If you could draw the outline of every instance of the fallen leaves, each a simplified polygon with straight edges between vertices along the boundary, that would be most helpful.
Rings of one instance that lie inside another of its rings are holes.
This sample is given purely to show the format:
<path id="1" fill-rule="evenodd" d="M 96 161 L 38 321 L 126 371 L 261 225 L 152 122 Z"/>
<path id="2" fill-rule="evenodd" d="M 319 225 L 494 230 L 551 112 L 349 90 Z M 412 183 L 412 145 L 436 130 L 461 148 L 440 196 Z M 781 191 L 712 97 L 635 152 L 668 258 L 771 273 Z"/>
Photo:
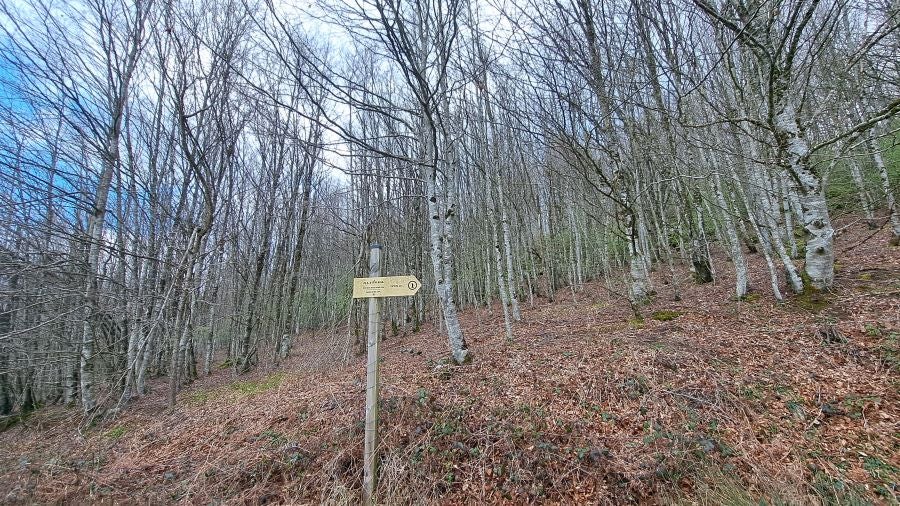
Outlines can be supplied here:
<path id="1" fill-rule="evenodd" d="M 443 365 L 446 341 L 432 328 L 384 342 L 379 496 L 385 504 L 421 501 L 448 503 L 603 503 L 652 502 L 675 497 L 718 497 L 724 488 L 753 497 L 778 497 L 789 503 L 804 503 L 842 487 L 873 502 L 887 501 L 900 477 L 897 438 L 899 412 L 897 336 L 900 327 L 900 259 L 882 254 L 888 237 L 884 233 L 847 253 L 828 306 L 815 313 L 776 304 L 766 289 L 763 261 L 751 256 L 752 279 L 762 288 L 753 302 L 731 301 L 732 274 L 719 256 L 716 284 L 680 284 L 682 300 L 674 301 L 665 284 L 645 313 L 658 315 L 634 327 L 630 307 L 598 285 L 588 284 L 575 296 L 523 306 L 523 321 L 514 327 L 515 341 L 506 341 L 498 308 L 490 319 L 467 311 L 461 323 L 478 357 L 465 367 Z M 110 425 L 90 431 L 83 442 L 76 441 L 63 409 L 46 409 L 43 429 L 15 428 L 0 434 L 0 488 L 10 491 L 3 501 L 76 502 L 90 501 L 172 503 L 357 502 L 362 477 L 363 359 L 345 362 L 342 341 L 317 338 L 298 341 L 299 355 L 276 371 L 261 371 L 235 384 L 224 370 L 191 386 L 175 413 L 165 414 L 163 394 L 147 396 Z M 840 240 L 855 240 L 849 230 Z"/>

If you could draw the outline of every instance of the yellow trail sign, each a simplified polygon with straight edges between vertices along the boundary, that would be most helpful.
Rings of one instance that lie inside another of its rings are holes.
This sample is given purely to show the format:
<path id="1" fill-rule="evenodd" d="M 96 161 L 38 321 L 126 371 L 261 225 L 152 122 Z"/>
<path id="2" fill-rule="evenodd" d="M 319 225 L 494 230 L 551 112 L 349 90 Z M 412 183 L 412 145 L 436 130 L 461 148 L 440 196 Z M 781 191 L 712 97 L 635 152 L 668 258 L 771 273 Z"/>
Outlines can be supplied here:
<path id="1" fill-rule="evenodd" d="M 421 282 L 414 276 L 407 276 L 374 277 L 364 278 L 354 278 L 352 298 L 393 297 L 410 296 L 416 294 L 421 286 Z"/>

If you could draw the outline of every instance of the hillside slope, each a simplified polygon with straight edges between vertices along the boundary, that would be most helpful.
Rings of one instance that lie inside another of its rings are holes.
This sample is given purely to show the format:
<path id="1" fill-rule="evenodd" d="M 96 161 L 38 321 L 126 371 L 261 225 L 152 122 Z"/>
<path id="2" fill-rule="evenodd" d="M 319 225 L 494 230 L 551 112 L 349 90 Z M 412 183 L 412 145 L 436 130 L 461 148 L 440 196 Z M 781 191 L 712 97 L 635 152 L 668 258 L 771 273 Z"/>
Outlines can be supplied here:
<path id="1" fill-rule="evenodd" d="M 760 497 L 794 503 L 896 503 L 900 478 L 900 388 L 900 250 L 888 247 L 885 229 L 874 235 L 855 224 L 838 239 L 839 269 L 834 294 L 795 297 L 782 306 L 773 302 L 759 255 L 751 255 L 756 294 L 747 301 L 734 301 L 731 266 L 719 258 L 717 283 L 697 286 L 682 272 L 682 301 L 674 301 L 660 271 L 654 274 L 658 294 L 638 322 L 624 301 L 612 297 L 598 284 L 587 284 L 582 292 L 560 291 L 555 302 L 523 303 L 523 322 L 515 327 L 516 340 L 505 341 L 500 311 L 465 312 L 463 322 L 475 360 L 464 367 L 445 365 L 446 345 L 433 329 L 385 340 L 380 501 L 385 504 L 427 501 L 446 503 L 606 503 L 661 502 L 738 503 Z M 223 370 L 184 391 L 175 413 L 165 413 L 162 388 L 111 421 L 78 434 L 71 426 L 71 412 L 50 408 L 0 435 L 0 502 L 244 503 L 295 502 L 357 503 L 361 477 L 364 359 L 335 366 L 330 340 L 311 337 L 296 346 L 304 352 L 281 371 L 261 371 L 234 384 Z"/>

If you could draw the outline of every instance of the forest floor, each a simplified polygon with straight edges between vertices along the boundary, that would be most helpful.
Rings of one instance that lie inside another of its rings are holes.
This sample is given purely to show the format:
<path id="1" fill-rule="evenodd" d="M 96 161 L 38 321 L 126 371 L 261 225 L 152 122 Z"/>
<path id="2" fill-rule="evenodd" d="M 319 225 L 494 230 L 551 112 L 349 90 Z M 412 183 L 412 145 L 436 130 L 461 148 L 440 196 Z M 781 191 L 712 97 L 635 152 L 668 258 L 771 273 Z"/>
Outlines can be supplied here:
<path id="1" fill-rule="evenodd" d="M 515 325 L 515 340 L 505 340 L 500 310 L 465 311 L 461 319 L 475 360 L 464 366 L 447 365 L 446 340 L 429 327 L 409 336 L 387 337 L 383 347 L 381 466 L 378 497 L 382 504 L 419 503 L 761 504 L 898 504 L 900 488 L 900 249 L 889 247 L 887 229 L 873 234 L 860 224 L 848 224 L 837 240 L 837 280 L 832 293 L 789 296 L 784 305 L 774 302 L 760 255 L 749 255 L 755 293 L 745 301 L 733 300 L 733 270 L 725 258 L 716 258 L 717 282 L 693 285 L 689 272 L 680 272 L 681 301 L 674 300 L 667 268 L 654 272 L 657 295 L 637 320 L 626 302 L 609 294 L 600 283 L 587 283 L 580 292 L 559 290 L 554 301 L 523 301 L 523 321 Z M 167 413 L 163 385 L 114 419 L 77 432 L 72 426 L 73 411 L 48 407 L 0 436 L 0 502 L 217 503 L 358 503 L 361 480 L 364 356 L 337 366 L 332 339 L 308 336 L 294 348 L 304 352 L 282 367 L 233 380 L 225 369 L 184 389 L 175 412 Z"/>

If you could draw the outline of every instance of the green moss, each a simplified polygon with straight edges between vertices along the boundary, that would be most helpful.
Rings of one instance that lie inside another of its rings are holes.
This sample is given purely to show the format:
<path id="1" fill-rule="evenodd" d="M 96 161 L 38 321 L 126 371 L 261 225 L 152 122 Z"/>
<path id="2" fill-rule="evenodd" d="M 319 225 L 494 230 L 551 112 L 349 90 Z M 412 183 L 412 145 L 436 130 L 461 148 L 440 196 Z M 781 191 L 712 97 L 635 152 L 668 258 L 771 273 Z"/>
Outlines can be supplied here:
<path id="1" fill-rule="evenodd" d="M 127 428 L 123 425 L 119 425 L 111 429 L 104 434 L 104 436 L 112 440 L 116 440 L 120 438 L 127 432 Z"/>
<path id="2" fill-rule="evenodd" d="M 798 239 L 796 240 L 797 250 L 797 258 L 802 258 L 805 256 L 806 252 L 806 240 L 804 239 Z"/>
<path id="3" fill-rule="evenodd" d="M 741 299 L 738 300 L 745 302 L 755 302 L 761 298 L 760 294 L 755 292 L 750 292 L 739 298 Z"/>
<path id="4" fill-rule="evenodd" d="M 826 308 L 830 305 L 830 301 L 823 293 L 809 293 L 805 292 L 802 294 L 798 295 L 795 301 L 797 306 L 814 313 L 817 313 Z"/>
<path id="5" fill-rule="evenodd" d="M 880 325 L 867 323 L 864 326 L 866 335 L 872 337 L 878 337 L 882 335 L 882 330 Z"/>
<path id="6" fill-rule="evenodd" d="M 874 479 L 888 482 L 892 482 L 898 478 L 900 478 L 900 468 L 896 467 L 885 460 L 875 456 L 867 456 L 864 457 L 863 463 L 863 467 Z"/>
<path id="7" fill-rule="evenodd" d="M 248 381 L 236 382 L 230 386 L 231 389 L 243 395 L 254 395 L 278 387 L 281 383 L 285 375 L 281 373 L 277 373 L 258 381 Z"/>
<path id="8" fill-rule="evenodd" d="M 841 406 L 848 416 L 853 419 L 860 419 L 866 411 L 871 412 L 879 410 L 883 399 L 879 396 L 862 396 L 851 394 L 845 398 L 840 402 Z"/>
<path id="9" fill-rule="evenodd" d="M 754 385 L 747 385 L 741 389 L 741 395 L 745 398 L 751 400 L 759 400 L 763 398 L 763 396 L 758 387 Z"/>
<path id="10" fill-rule="evenodd" d="M 266 442 L 269 445 L 273 447 L 278 447 L 282 446 L 288 442 L 288 439 L 282 434 L 272 429 L 268 429 L 260 433 L 260 434 L 257 440 Z"/>
<path id="11" fill-rule="evenodd" d="M 186 400 L 188 404 L 203 404 L 207 402 L 210 396 L 210 392 L 203 390 L 198 390 L 188 393 Z"/>
<path id="12" fill-rule="evenodd" d="M 812 286 L 810 277 L 803 271 L 799 271 L 804 285 L 804 291 L 794 297 L 793 301 L 796 306 L 811 312 L 817 313 L 831 305 L 831 301 L 827 292 L 818 290 Z"/>
<path id="13" fill-rule="evenodd" d="M 673 320 L 684 314 L 678 311 L 668 310 L 661 310 L 655 312 L 651 314 L 652 319 L 659 321 L 668 321 Z"/>

